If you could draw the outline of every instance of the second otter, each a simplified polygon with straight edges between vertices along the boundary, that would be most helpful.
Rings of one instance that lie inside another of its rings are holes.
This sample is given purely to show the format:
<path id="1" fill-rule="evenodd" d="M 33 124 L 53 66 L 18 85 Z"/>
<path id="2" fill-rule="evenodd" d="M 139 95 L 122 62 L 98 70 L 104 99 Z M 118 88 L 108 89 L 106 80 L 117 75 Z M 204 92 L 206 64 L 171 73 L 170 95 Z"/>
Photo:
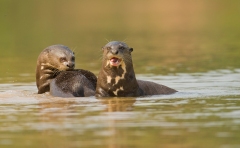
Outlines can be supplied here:
<path id="1" fill-rule="evenodd" d="M 61 97 L 76 97 L 93 96 L 95 95 L 95 91 L 97 79 L 95 75 L 89 71 L 81 69 L 74 70 L 75 64 L 75 58 L 74 54 L 67 46 L 61 45 L 52 45 L 43 50 L 40 54 L 37 61 L 36 76 L 36 82 L 39 94 L 47 92 L 50 92 L 51 95 Z"/>
<path id="2" fill-rule="evenodd" d="M 103 52 L 103 56 L 102 67 L 100 71 L 98 76 L 96 92 L 95 97 L 115 97 L 113 96 L 121 97 L 134 97 L 152 95 L 167 94 L 171 94 L 177 92 L 177 91 L 169 87 L 152 82 L 140 80 L 136 80 L 135 73 L 133 67 L 131 53 L 133 50 L 133 48 L 128 47 L 128 45 L 122 42 L 116 41 L 112 41 L 107 44 L 102 48 Z"/>

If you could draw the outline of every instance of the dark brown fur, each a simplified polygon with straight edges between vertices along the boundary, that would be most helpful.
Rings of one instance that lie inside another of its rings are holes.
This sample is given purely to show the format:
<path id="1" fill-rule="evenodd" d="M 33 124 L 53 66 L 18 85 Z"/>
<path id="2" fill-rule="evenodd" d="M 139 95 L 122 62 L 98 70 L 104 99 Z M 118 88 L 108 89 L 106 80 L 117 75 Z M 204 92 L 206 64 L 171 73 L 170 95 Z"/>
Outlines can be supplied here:
<path id="1" fill-rule="evenodd" d="M 63 97 L 84 97 L 93 96 L 95 95 L 95 91 L 97 79 L 95 75 L 89 71 L 80 69 L 76 70 L 70 71 L 64 71 L 59 74 L 56 78 L 51 81 L 50 86 L 50 94 L 54 96 Z"/>
<path id="2" fill-rule="evenodd" d="M 166 86 L 151 82 L 139 80 L 136 79 L 135 74 L 133 67 L 131 53 L 133 49 L 129 47 L 125 43 L 117 41 L 112 41 L 103 47 L 103 58 L 102 67 L 100 71 L 98 76 L 96 92 L 95 96 L 98 97 L 115 97 L 113 96 L 122 97 L 133 97 L 150 95 L 171 94 L 177 92 L 177 91 Z M 112 66 L 109 62 L 109 60 L 113 57 L 115 57 L 121 59 L 122 63 L 118 66 Z"/>
<path id="3" fill-rule="evenodd" d="M 38 89 L 38 93 L 41 94 L 42 93 L 49 92 L 50 90 L 50 86 L 49 86 L 52 79 L 54 79 L 59 73 L 61 71 L 71 70 L 74 69 L 75 64 L 75 60 L 74 53 L 67 47 L 63 45 L 52 45 L 43 50 L 38 57 L 37 61 L 36 76 L 36 84 Z"/>
<path id="4" fill-rule="evenodd" d="M 51 95 L 61 97 L 77 97 L 90 96 L 94 96 L 95 92 L 96 84 L 97 79 L 95 75 L 89 71 L 80 69 L 78 70 L 74 70 L 75 63 L 75 59 L 74 54 L 69 48 L 63 45 L 54 45 L 48 47 L 41 52 L 39 56 L 37 61 L 36 78 L 36 82 L 38 89 L 39 94 L 47 92 L 50 92 Z"/>

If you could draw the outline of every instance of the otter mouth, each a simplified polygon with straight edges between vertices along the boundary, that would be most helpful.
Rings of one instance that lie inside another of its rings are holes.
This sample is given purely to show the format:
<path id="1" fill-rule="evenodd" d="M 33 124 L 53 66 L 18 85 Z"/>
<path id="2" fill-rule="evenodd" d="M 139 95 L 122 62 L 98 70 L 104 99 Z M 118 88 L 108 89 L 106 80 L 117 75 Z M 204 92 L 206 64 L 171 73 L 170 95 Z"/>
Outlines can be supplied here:
<path id="1" fill-rule="evenodd" d="M 110 61 L 110 65 L 113 66 L 119 66 L 121 63 L 122 59 L 120 59 L 116 57 L 112 57 L 109 61 Z"/>
<path id="2" fill-rule="evenodd" d="M 70 71 L 74 70 L 74 68 L 67 68 L 66 71 Z"/>

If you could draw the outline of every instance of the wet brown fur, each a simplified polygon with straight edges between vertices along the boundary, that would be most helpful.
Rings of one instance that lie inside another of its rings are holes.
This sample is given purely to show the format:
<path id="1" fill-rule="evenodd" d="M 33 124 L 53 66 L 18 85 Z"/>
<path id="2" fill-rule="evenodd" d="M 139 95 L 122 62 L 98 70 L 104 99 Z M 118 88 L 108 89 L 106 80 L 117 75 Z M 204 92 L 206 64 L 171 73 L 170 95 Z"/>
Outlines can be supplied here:
<path id="1" fill-rule="evenodd" d="M 63 45 L 53 45 L 46 48 L 42 51 L 38 57 L 37 61 L 36 76 L 36 84 L 38 89 L 38 93 L 40 94 L 42 93 L 49 92 L 50 90 L 50 86 L 49 86 L 52 79 L 53 79 L 61 72 L 59 71 L 64 71 L 73 69 L 75 64 L 74 57 L 74 53 L 67 47 Z"/>
<path id="2" fill-rule="evenodd" d="M 102 48 L 103 50 L 103 56 L 102 67 L 100 71 L 98 76 L 96 92 L 95 96 L 98 97 L 115 97 L 113 96 L 122 97 L 134 97 L 151 95 L 170 94 L 177 92 L 177 91 L 173 89 L 163 85 L 152 82 L 147 81 L 139 80 L 136 79 L 134 70 L 132 62 L 131 52 L 133 51 L 133 48 L 128 47 L 128 45 L 122 42 L 116 41 L 112 41 L 107 44 Z M 123 60 L 122 61 L 121 63 L 118 67 L 110 65 L 109 61 L 112 57 L 116 57 Z"/>
<path id="3" fill-rule="evenodd" d="M 94 96 L 95 92 L 96 84 L 97 79 L 95 75 L 89 71 L 80 69 L 78 70 L 74 70 L 75 63 L 75 59 L 74 54 L 69 48 L 63 45 L 52 45 L 43 50 L 40 54 L 37 61 L 36 76 L 36 83 L 38 90 L 39 94 L 47 92 L 50 92 L 51 95 L 61 97 L 77 97 L 90 96 L 90 95 Z"/>
<path id="4" fill-rule="evenodd" d="M 50 94 L 54 96 L 63 97 L 86 97 L 93 96 L 95 95 L 95 91 L 97 79 L 95 75 L 91 72 L 86 70 L 81 69 L 77 69 L 77 70 L 68 71 L 64 71 L 59 74 L 56 78 L 51 81 L 50 86 Z"/>

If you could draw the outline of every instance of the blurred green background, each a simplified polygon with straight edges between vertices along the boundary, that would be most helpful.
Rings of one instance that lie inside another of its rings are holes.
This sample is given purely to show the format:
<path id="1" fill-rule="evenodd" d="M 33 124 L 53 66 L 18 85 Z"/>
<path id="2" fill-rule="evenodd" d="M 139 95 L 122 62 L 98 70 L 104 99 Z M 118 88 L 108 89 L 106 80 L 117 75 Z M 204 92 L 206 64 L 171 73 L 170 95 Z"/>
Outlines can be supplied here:
<path id="1" fill-rule="evenodd" d="M 240 1 L 236 0 L 227 1 L 225 0 L 200 0 L 196 1 L 188 0 L 130 0 L 132 1 L 124 0 L 119 1 L 109 0 L 96 1 L 94 0 L 25 0 L 20 1 L 14 0 L 0 0 L 0 83 L 13 82 L 35 82 L 35 73 L 36 61 L 39 53 L 48 46 L 55 44 L 64 44 L 76 52 L 76 68 L 88 69 L 97 74 L 101 65 L 101 47 L 105 45 L 108 41 L 115 40 L 125 41 L 129 46 L 134 48 L 133 56 L 135 71 L 138 74 L 152 73 L 157 74 L 172 74 L 182 72 L 188 73 L 195 72 L 201 72 L 218 69 L 234 69 L 240 67 Z"/>

